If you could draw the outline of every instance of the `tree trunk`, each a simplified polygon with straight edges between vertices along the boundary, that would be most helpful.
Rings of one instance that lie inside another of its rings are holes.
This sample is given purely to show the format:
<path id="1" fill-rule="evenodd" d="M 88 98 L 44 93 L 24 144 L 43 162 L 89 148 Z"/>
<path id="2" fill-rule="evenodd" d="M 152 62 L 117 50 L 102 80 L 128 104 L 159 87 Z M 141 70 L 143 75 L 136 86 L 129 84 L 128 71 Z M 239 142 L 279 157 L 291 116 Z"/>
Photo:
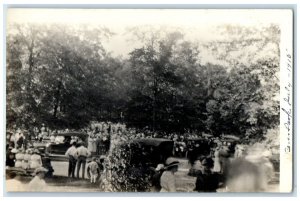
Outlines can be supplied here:
<path id="1" fill-rule="evenodd" d="M 58 85 L 57 90 L 55 96 L 54 110 L 53 115 L 54 118 L 57 118 L 58 107 L 60 102 L 60 98 L 61 88 L 62 85 L 61 80 Z"/>

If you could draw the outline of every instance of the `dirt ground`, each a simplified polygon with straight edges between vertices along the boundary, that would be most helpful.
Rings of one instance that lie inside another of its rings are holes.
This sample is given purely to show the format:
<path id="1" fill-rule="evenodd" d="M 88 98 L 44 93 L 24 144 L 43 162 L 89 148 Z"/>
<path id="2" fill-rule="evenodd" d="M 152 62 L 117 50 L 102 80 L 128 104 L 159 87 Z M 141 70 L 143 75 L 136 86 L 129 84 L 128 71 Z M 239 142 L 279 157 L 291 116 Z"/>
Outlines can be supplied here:
<path id="1" fill-rule="evenodd" d="M 47 192 L 99 192 L 99 184 L 91 184 L 86 174 L 85 179 L 72 179 L 67 177 L 68 165 L 68 161 L 52 161 L 52 165 L 55 171 L 54 173 L 54 177 L 46 180 L 47 185 L 48 184 L 49 188 L 47 188 Z M 196 177 L 192 177 L 187 175 L 190 168 L 190 164 L 188 163 L 187 159 L 174 158 L 171 160 L 178 160 L 180 163 L 179 168 L 177 173 L 176 171 L 176 184 L 178 192 L 193 192 L 194 186 L 195 188 Z M 279 183 L 278 179 L 279 175 L 277 172 L 273 181 L 269 184 L 268 188 L 268 192 L 279 192 Z M 31 181 L 32 177 L 22 177 L 21 181 L 25 185 Z M 216 192 L 226 192 L 226 189 L 219 188 Z M 80 175 L 81 177 L 81 170 Z"/>

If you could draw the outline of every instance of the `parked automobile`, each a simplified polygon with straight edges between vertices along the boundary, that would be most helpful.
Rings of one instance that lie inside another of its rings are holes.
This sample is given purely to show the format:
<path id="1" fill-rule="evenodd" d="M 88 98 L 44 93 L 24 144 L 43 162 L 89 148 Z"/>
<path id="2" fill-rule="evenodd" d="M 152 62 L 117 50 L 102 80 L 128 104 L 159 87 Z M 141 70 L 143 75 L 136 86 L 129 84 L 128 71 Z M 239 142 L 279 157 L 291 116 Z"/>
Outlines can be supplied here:
<path id="1" fill-rule="evenodd" d="M 88 138 L 88 134 L 83 132 L 66 132 L 64 133 L 59 133 L 54 135 L 56 139 L 55 142 L 49 142 L 46 146 L 45 153 L 48 154 L 49 157 L 54 160 L 65 160 L 66 158 L 65 154 L 67 150 L 71 145 L 71 142 L 72 138 L 76 138 L 78 143 L 79 141 L 81 142 L 86 146 L 87 146 Z"/>
<path id="2" fill-rule="evenodd" d="M 137 139 L 133 140 L 128 144 L 130 155 L 130 163 L 134 165 L 139 164 L 137 163 L 144 164 L 148 164 L 149 166 L 156 167 L 158 163 L 163 163 L 167 160 L 166 159 L 173 155 L 174 142 L 171 140 L 160 138 L 146 138 L 142 139 Z"/>

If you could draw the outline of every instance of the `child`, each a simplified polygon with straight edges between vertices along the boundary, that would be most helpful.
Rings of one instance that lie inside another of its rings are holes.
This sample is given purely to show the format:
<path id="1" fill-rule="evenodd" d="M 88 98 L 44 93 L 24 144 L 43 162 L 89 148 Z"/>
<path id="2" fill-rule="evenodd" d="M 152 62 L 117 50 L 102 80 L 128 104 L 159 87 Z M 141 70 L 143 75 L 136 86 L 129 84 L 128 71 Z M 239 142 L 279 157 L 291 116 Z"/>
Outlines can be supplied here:
<path id="1" fill-rule="evenodd" d="M 96 183 L 96 180 L 98 176 L 98 174 L 100 171 L 98 164 L 96 161 L 96 159 L 97 158 L 93 157 L 91 162 L 89 163 L 87 168 L 89 172 L 90 176 L 90 182 L 92 183 Z"/>

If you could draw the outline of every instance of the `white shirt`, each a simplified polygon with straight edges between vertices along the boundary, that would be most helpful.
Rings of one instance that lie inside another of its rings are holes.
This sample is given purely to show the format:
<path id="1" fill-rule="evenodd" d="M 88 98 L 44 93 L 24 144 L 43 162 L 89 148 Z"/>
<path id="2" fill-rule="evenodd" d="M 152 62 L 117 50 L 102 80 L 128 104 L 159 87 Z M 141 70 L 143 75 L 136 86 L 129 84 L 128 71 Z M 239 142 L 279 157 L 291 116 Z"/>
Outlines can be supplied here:
<path id="1" fill-rule="evenodd" d="M 77 152 L 77 151 L 76 147 L 72 146 L 69 148 L 68 149 L 65 154 L 67 156 L 71 156 L 76 157 L 77 155 L 76 156 Z"/>
<path id="2" fill-rule="evenodd" d="M 81 146 L 77 148 L 77 156 L 86 156 L 87 157 L 91 155 L 90 151 L 85 147 L 83 146 Z"/>

